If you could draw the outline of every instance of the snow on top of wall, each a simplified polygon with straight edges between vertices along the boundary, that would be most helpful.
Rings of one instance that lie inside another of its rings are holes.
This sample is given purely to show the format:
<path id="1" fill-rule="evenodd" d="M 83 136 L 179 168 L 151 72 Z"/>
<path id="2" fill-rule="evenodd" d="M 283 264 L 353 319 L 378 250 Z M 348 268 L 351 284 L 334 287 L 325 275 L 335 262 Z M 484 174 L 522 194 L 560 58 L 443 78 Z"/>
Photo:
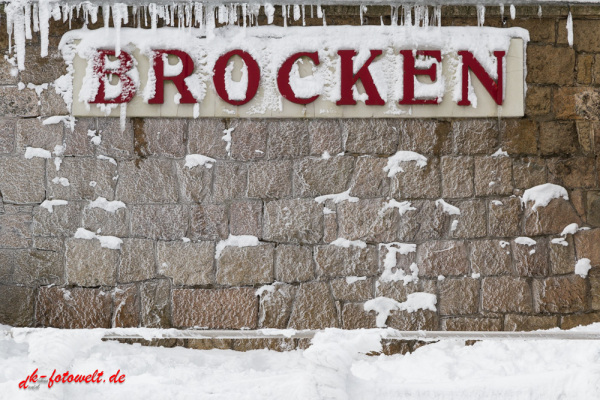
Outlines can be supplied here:
<path id="1" fill-rule="evenodd" d="M 534 211 L 539 207 L 545 207 L 554 199 L 562 198 L 567 201 L 569 200 L 568 191 L 563 187 L 555 184 L 548 183 L 536 186 L 529 189 L 525 190 L 521 199 L 523 204 L 527 205 L 528 202 L 534 202 L 532 209 Z"/>

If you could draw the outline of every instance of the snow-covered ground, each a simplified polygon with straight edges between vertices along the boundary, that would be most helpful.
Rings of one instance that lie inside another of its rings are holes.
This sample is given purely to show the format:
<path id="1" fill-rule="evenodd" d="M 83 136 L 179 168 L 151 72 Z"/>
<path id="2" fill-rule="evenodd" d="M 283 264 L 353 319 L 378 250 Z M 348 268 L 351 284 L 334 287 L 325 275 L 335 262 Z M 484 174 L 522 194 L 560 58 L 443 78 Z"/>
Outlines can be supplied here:
<path id="1" fill-rule="evenodd" d="M 10 327 L 0 325 L 0 399 L 7 399 L 172 399 L 431 399 L 575 399 L 580 400 L 600 398 L 600 341 L 516 340 L 486 340 L 467 347 L 458 340 L 446 340 L 420 348 L 410 355 L 366 356 L 368 352 L 381 350 L 380 333 L 373 331 L 345 331 L 332 329 L 316 335 L 310 348 L 282 353 L 266 350 L 239 352 L 228 350 L 196 350 L 181 348 L 159 348 L 100 341 L 104 330 L 65 330 L 47 329 L 28 333 L 23 329 L 12 329 L 12 337 L 6 334 Z M 49 390 L 45 382 L 36 390 L 19 388 L 19 383 L 37 368 L 40 375 L 69 371 L 74 374 L 93 374 L 94 370 L 104 371 L 103 383 L 56 383 Z M 125 376 L 123 384 L 108 383 L 109 377 L 118 371 Z M 600 323 L 576 330 L 600 332 Z"/>

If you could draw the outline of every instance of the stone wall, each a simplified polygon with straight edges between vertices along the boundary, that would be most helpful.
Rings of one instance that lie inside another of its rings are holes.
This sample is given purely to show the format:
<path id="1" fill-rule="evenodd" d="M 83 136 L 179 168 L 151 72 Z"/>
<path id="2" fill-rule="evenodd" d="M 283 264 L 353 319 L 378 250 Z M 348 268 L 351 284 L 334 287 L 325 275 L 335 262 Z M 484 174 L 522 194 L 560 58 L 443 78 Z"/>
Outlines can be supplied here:
<path id="1" fill-rule="evenodd" d="M 17 82 L 39 84 L 53 81 L 66 71 L 55 47 L 69 24 L 52 23 L 50 58 L 39 58 L 39 37 L 28 44 L 26 70 L 13 77 L 6 59 L 0 62 L 0 323 L 22 326 L 73 328 L 110 327 L 204 327 L 213 329 L 342 327 L 348 329 L 375 327 L 375 313 L 364 311 L 363 302 L 382 295 L 403 302 L 411 292 L 422 291 L 437 295 L 437 311 L 392 312 L 386 324 L 402 330 L 525 330 L 572 326 L 600 321 L 600 130 L 598 125 L 600 97 L 600 8 L 572 6 L 575 46 L 568 47 L 566 28 L 567 7 L 544 7 L 540 19 L 537 7 L 517 7 L 517 19 L 499 15 L 498 7 L 488 7 L 485 25 L 529 28 L 526 116 L 520 119 L 440 120 L 344 120 L 130 119 L 122 133 L 117 119 L 79 119 L 73 132 L 60 125 L 42 125 L 40 118 L 67 113 L 61 98 L 51 90 L 18 89 Z M 416 243 L 416 252 L 396 256 L 396 268 L 411 273 L 409 267 L 414 261 L 419 267 L 418 283 L 384 282 L 381 277 L 390 242 Z M 570 201 L 556 199 L 535 211 L 522 205 L 519 196 L 528 188 L 549 182 L 568 188 Z M 428 157 L 426 168 L 405 164 L 405 171 L 390 178 L 384 170 L 388 157 L 400 150 L 412 150 Z M 475 7 L 444 7 L 443 25 L 477 25 Z M 53 159 L 23 158 L 26 146 L 51 149 L 63 143 L 67 146 L 58 172 Z M 102 247 L 98 241 L 73 238 L 78 227 L 123 239 L 120 251 Z M 359 24 L 357 7 L 326 8 L 328 24 Z M 255 235 L 261 242 L 255 247 L 225 247 L 216 259 L 216 245 L 231 235 Z M 184 168 L 185 155 L 198 153 L 217 159 L 213 167 Z M 365 24 L 390 23 L 389 8 L 372 7 L 365 14 Z M 127 207 L 112 213 L 88 205 L 98 197 L 125 202 Z M 591 228 L 566 237 L 567 246 L 550 242 L 571 222 Z M 347 191 L 359 201 L 317 203 L 314 197 Z M 576 259 L 590 258 L 593 268 L 585 279 L 574 274 Z M 390 199 L 409 201 L 414 209 L 401 215 L 397 208 L 384 208 Z M 441 198 L 460 209 L 460 216 L 447 214 L 435 201 Z M 216 341 L 210 346 L 243 348 L 265 344 Z M 337 238 L 365 241 L 366 247 L 330 245 Z M 46 199 L 67 199 L 68 204 L 47 209 L 39 206 Z M 230 155 L 221 137 L 228 128 L 233 128 Z M 95 130 L 103 137 L 99 145 L 91 144 L 88 130 Z M 535 239 L 534 248 L 516 242 L 520 235 Z M 8 37 L 2 28 L 0 47 L 6 52 Z M 510 157 L 491 157 L 501 147 Z M 69 186 L 54 182 L 54 178 L 68 178 Z M 115 159 L 116 164 L 97 158 L 100 154 Z M 257 297 L 257 288 L 275 283 Z M 349 276 L 366 277 L 350 284 Z M 322 159 L 323 152 L 338 156 Z"/>

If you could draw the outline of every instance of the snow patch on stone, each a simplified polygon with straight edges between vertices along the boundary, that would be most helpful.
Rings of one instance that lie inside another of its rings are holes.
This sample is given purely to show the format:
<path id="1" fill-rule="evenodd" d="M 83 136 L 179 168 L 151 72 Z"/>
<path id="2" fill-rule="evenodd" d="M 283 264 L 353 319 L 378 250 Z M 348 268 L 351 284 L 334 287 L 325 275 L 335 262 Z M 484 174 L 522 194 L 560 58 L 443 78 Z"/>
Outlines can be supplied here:
<path id="1" fill-rule="evenodd" d="M 365 312 L 374 311 L 378 314 L 376 318 L 376 323 L 377 327 L 385 327 L 387 319 L 391 311 L 406 311 L 410 313 L 420 310 L 427 310 L 436 311 L 437 298 L 435 294 L 420 292 L 417 292 L 409 294 L 406 301 L 401 303 L 393 299 L 385 297 L 379 297 L 365 302 L 364 307 Z"/>
<path id="2" fill-rule="evenodd" d="M 65 187 L 70 186 L 70 183 L 68 179 L 63 177 L 56 177 L 52 179 L 52 182 L 55 184 L 59 184 Z"/>
<path id="3" fill-rule="evenodd" d="M 347 239 L 341 238 L 339 238 L 330 243 L 330 245 L 346 248 L 349 248 L 350 246 L 357 247 L 362 249 L 366 248 L 367 244 L 363 241 L 357 240 L 351 241 Z"/>
<path id="4" fill-rule="evenodd" d="M 388 172 L 388 177 L 392 177 L 400 172 L 404 172 L 404 169 L 400 165 L 400 163 L 413 161 L 416 162 L 417 166 L 421 168 L 425 167 L 427 164 L 427 158 L 421 154 L 411 151 L 398 151 L 397 153 L 390 157 L 388 159 L 387 165 L 383 168 L 384 172 Z"/>
<path id="5" fill-rule="evenodd" d="M 399 202 L 393 199 L 390 199 L 380 210 L 378 213 L 380 217 L 381 216 L 389 209 L 393 208 L 397 208 L 400 216 L 404 215 L 407 211 L 414 210 L 416 210 L 416 208 L 412 207 L 410 202 L 408 201 Z"/>
<path id="6" fill-rule="evenodd" d="M 44 200 L 40 205 L 40 207 L 47 209 L 49 213 L 53 213 L 53 208 L 54 206 L 67 205 L 69 201 L 63 200 Z"/>
<path id="7" fill-rule="evenodd" d="M 387 253 L 383 261 L 384 270 L 378 281 L 385 282 L 392 282 L 403 281 L 405 285 L 410 282 L 414 282 L 418 281 L 418 273 L 419 269 L 415 263 L 410 265 L 411 275 L 406 275 L 405 271 L 396 267 L 397 259 L 397 255 L 405 255 L 416 252 L 416 244 L 402 243 L 396 242 L 386 243 L 379 244 L 380 252 L 382 247 L 386 247 Z"/>
<path id="8" fill-rule="evenodd" d="M 83 228 L 78 228 L 74 236 L 74 238 L 87 240 L 98 239 L 100 243 L 101 247 L 115 250 L 119 250 L 123 242 L 122 239 L 112 236 L 103 236 L 87 230 Z"/>
<path id="9" fill-rule="evenodd" d="M 539 185 L 526 190 L 523 194 L 521 201 L 525 206 L 529 202 L 533 202 L 532 210 L 535 211 L 539 207 L 546 207 L 553 199 L 562 198 L 568 201 L 569 197 L 565 188 L 561 186 L 549 183 Z"/>
<path id="10" fill-rule="evenodd" d="M 457 207 L 450 204 L 446 202 L 442 199 L 439 199 L 435 201 L 436 206 L 441 206 L 444 212 L 450 215 L 460 215 L 461 213 L 460 209 Z"/>
<path id="11" fill-rule="evenodd" d="M 88 206 L 90 208 L 100 208 L 106 211 L 113 213 L 122 208 L 126 208 L 125 202 L 117 201 L 109 201 L 103 197 L 99 197 L 95 200 L 90 202 Z"/>
<path id="12" fill-rule="evenodd" d="M 31 159 L 35 157 L 49 159 L 52 157 L 50 151 L 40 148 L 27 147 L 25 153 L 24 157 L 27 159 Z"/>
<path id="13" fill-rule="evenodd" d="M 537 242 L 534 240 L 528 237 L 519 237 L 515 239 L 515 243 L 522 245 L 532 246 L 536 245 Z"/>
<path id="14" fill-rule="evenodd" d="M 497 151 L 491 155 L 491 157 L 497 158 L 498 157 L 508 157 L 508 153 L 500 148 Z"/>
<path id="15" fill-rule="evenodd" d="M 363 281 L 367 279 L 367 277 L 365 276 L 360 277 L 356 276 L 347 276 L 346 279 L 346 283 L 349 285 L 359 281 Z"/>
<path id="16" fill-rule="evenodd" d="M 216 249 L 215 259 L 219 259 L 221 255 L 223 250 L 227 247 L 253 247 L 259 245 L 259 241 L 256 236 L 248 235 L 238 235 L 238 236 L 230 234 L 227 240 L 222 240 L 217 244 Z"/>
<path id="17" fill-rule="evenodd" d="M 337 204 L 343 201 L 356 202 L 358 202 L 359 198 L 350 196 L 350 188 L 346 191 L 341 193 L 324 195 L 316 197 L 315 200 L 318 203 L 322 203 L 328 200 L 332 200 L 335 204 Z"/>
<path id="18" fill-rule="evenodd" d="M 112 164 L 117 165 L 117 163 L 115 159 L 107 156 L 102 155 L 98 155 L 97 158 L 97 159 L 107 161 L 111 163 Z"/>
<path id="19" fill-rule="evenodd" d="M 573 235 L 578 231 L 579 227 L 580 226 L 576 223 L 573 223 L 566 226 L 561 233 L 561 236 L 565 236 L 569 234 Z"/>
<path id="20" fill-rule="evenodd" d="M 203 166 L 208 169 L 212 168 L 213 164 L 217 161 L 215 159 L 199 154 L 192 154 L 186 156 L 185 160 L 186 160 L 184 167 L 186 167 L 190 169 L 197 166 Z"/>
<path id="21" fill-rule="evenodd" d="M 575 266 L 575 273 L 583 278 L 586 278 L 590 269 L 591 269 L 591 263 L 590 259 L 586 258 L 581 258 L 583 259 L 578 260 Z"/>

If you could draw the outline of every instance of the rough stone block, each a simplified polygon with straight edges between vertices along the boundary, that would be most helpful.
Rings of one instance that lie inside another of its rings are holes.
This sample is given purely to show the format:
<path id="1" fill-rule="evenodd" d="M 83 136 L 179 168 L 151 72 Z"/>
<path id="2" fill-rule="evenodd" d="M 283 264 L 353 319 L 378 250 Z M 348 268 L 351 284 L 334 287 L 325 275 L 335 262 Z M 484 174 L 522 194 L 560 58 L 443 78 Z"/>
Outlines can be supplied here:
<path id="1" fill-rule="evenodd" d="M 420 244 L 417 248 L 417 264 L 419 268 L 419 276 L 431 277 L 435 278 L 441 275 L 447 276 L 464 275 L 469 271 L 469 263 L 466 244 L 462 241 L 431 241 Z"/>
<path id="2" fill-rule="evenodd" d="M 471 268 L 474 273 L 478 273 L 484 276 L 497 275 L 509 275 L 513 274 L 513 270 L 511 258 L 511 249 L 509 243 L 498 240 L 471 241 Z"/>
<path id="3" fill-rule="evenodd" d="M 577 150 L 577 134 L 575 124 L 573 121 L 549 121 L 547 122 L 542 122 L 540 126 L 540 137 L 539 142 L 540 150 L 542 155 L 567 155 L 575 153 Z"/>
<path id="4" fill-rule="evenodd" d="M 156 280 L 143 282 L 140 287 L 141 323 L 142 327 L 157 328 L 169 328 L 173 325 L 177 326 L 177 324 L 171 322 L 171 290 L 169 280 L 165 279 Z M 176 289 L 173 292 L 173 311 L 176 311 L 175 302 L 175 297 Z M 190 307 L 186 312 L 191 313 L 196 307 Z M 198 309 L 206 305 L 197 305 Z M 175 312 L 173 312 L 173 322 L 175 319 Z"/>
<path id="5" fill-rule="evenodd" d="M 228 223 L 227 210 L 224 205 L 199 205 L 190 208 L 190 227 L 189 238 L 193 240 L 204 240 L 225 239 L 228 235 Z"/>
<path id="6" fill-rule="evenodd" d="M 263 205 L 262 201 L 256 201 L 251 200 L 247 201 L 241 201 L 235 202 L 230 205 L 230 233 L 233 235 L 250 235 L 262 238 L 262 211 Z"/>
<path id="7" fill-rule="evenodd" d="M 81 218 L 84 205 L 79 202 L 70 202 L 66 205 L 53 206 L 53 212 L 51 213 L 45 208 L 39 207 L 35 207 L 33 211 L 33 234 L 37 236 L 73 236 L 76 231 L 81 225 Z"/>
<path id="8" fill-rule="evenodd" d="M 400 139 L 399 150 L 403 150 L 414 151 L 421 154 L 427 155 L 432 154 L 437 156 L 452 153 L 452 145 L 451 124 L 444 121 L 414 119 L 398 120 L 389 121 L 393 128 L 397 127 L 400 134 Z"/>
<path id="9" fill-rule="evenodd" d="M 373 291 L 374 283 L 372 278 L 353 281 L 345 278 L 337 279 L 331 281 L 332 294 L 334 298 L 339 301 L 365 301 L 373 298 Z"/>
<path id="10" fill-rule="evenodd" d="M 213 179 L 213 168 L 207 168 L 207 165 L 189 168 L 185 166 L 185 160 L 175 162 L 176 167 L 177 177 L 180 189 L 181 199 L 186 202 L 200 203 L 209 200 L 212 192 L 211 186 Z"/>
<path id="11" fill-rule="evenodd" d="M 399 137 L 397 132 L 387 119 L 351 119 L 349 120 L 341 120 L 342 134 L 345 141 L 345 150 L 351 153 L 376 155 L 392 155 L 397 149 Z"/>
<path id="12" fill-rule="evenodd" d="M 587 217 L 586 221 L 589 225 L 596 226 L 596 227 L 600 226 L 600 192 L 587 192 L 586 200 L 587 206 Z"/>
<path id="13" fill-rule="evenodd" d="M 327 284 L 323 282 L 310 282 L 301 284 L 298 288 L 289 323 L 287 328 L 296 329 L 321 329 L 329 327 L 338 327 L 338 322 L 337 312 L 334 301 Z"/>
<path id="14" fill-rule="evenodd" d="M 437 205 L 434 200 L 414 201 L 410 205 L 417 210 L 409 210 L 399 217 L 399 227 L 398 238 L 402 241 L 415 241 L 437 239 L 445 238 L 450 228 L 450 215 L 443 211 L 443 207 Z M 391 240 L 380 240 L 383 241 L 393 241 Z"/>
<path id="15" fill-rule="evenodd" d="M 527 57 L 527 83 L 567 85 L 573 82 L 575 66 L 575 53 L 573 49 L 566 47 L 555 47 L 551 45 L 538 45 L 534 46 L 528 46 Z"/>
<path id="16" fill-rule="evenodd" d="M 586 307 L 586 285 L 586 281 L 582 278 L 575 275 L 568 276 L 552 277 L 541 280 L 533 280 L 534 306 L 536 313 L 568 313 L 584 311 Z"/>
<path id="17" fill-rule="evenodd" d="M 383 169 L 387 164 L 387 160 L 384 158 L 366 157 L 359 157 L 356 161 L 356 165 L 351 185 L 350 195 L 362 198 L 375 197 L 380 197 L 389 195 L 390 187 L 390 181 L 387 176 L 387 174 Z"/>
<path id="18" fill-rule="evenodd" d="M 186 151 L 185 146 L 185 137 L 187 133 L 187 120 L 183 119 L 163 118 L 147 118 L 143 120 L 143 128 L 142 132 L 136 131 L 136 140 L 140 140 L 140 134 L 143 134 L 148 152 L 148 155 L 157 155 L 165 157 L 183 157 Z"/>
<path id="19" fill-rule="evenodd" d="M 597 187 L 596 168 L 596 160 L 592 157 L 576 157 L 568 159 L 552 159 L 547 161 L 549 180 L 550 182 L 570 189 L 577 188 L 593 188 Z"/>
<path id="20" fill-rule="evenodd" d="M 436 280 L 430 280 L 420 279 L 416 282 L 410 282 L 406 284 L 401 280 L 397 281 L 383 282 L 379 281 L 378 285 L 376 285 L 376 290 L 375 297 L 385 297 L 393 299 L 399 302 L 403 302 L 407 300 L 408 293 L 409 294 L 417 292 L 437 293 L 437 277 Z"/>
<path id="21" fill-rule="evenodd" d="M 39 158 L 25 159 L 21 157 L 16 158 L 10 157 L 0 159 L 0 191 L 4 202 L 17 203 L 41 203 L 45 197 L 45 164 L 44 160 Z"/>
<path id="22" fill-rule="evenodd" d="M 386 203 L 383 199 L 369 199 L 356 202 L 343 202 L 337 205 L 339 236 L 349 240 L 360 240 L 378 242 L 391 242 L 397 240 L 398 236 L 397 231 L 398 227 L 399 215 L 398 210 L 394 208 L 385 209 Z M 416 211 L 407 211 L 407 214 L 413 213 Z"/>
<path id="23" fill-rule="evenodd" d="M 66 329 L 110 328 L 111 324 L 111 294 L 100 289 L 82 288 L 74 288 L 68 289 L 57 287 L 42 287 L 38 290 L 36 302 L 37 314 L 36 312 L 37 325 L 44 327 L 52 327 Z"/>
<path id="24" fill-rule="evenodd" d="M 141 324 L 140 315 L 140 311 L 139 294 L 136 286 L 132 284 L 129 285 L 117 286 L 114 291 L 113 304 L 113 327 L 121 327 L 125 328 L 130 327 L 137 327 Z"/>
<path id="25" fill-rule="evenodd" d="M 55 48 L 50 48 L 46 57 L 40 57 L 41 49 L 39 45 L 34 46 L 28 46 L 25 55 L 25 62 L 26 68 L 19 73 L 21 81 L 26 85 L 30 83 L 37 85 L 54 81 L 58 78 L 67 73 L 67 66 L 60 52 Z M 54 90 L 51 86 L 48 90 Z"/>
<path id="26" fill-rule="evenodd" d="M 509 157 L 475 157 L 475 191 L 477 196 L 502 195 L 511 195 L 513 190 L 512 175 L 512 163 Z"/>
<path id="27" fill-rule="evenodd" d="M 290 338 L 291 339 L 236 339 L 232 340 L 232 350 L 244 352 L 254 350 L 267 350 L 279 352 L 285 352 L 295 350 L 296 347 L 295 340 Z"/>
<path id="28" fill-rule="evenodd" d="M 93 156 L 94 154 L 96 145 L 91 142 L 91 137 L 87 134 L 91 131 L 97 133 L 96 118 L 78 118 L 75 124 L 72 132 L 69 128 L 64 136 L 65 145 L 64 156 Z"/>
<path id="29" fill-rule="evenodd" d="M 126 237 L 129 235 L 129 223 L 128 212 L 126 208 L 121 208 L 114 212 L 110 212 L 100 208 L 94 208 L 84 207 L 83 212 L 83 227 L 88 230 L 95 232 L 99 232 L 103 235 Z"/>
<path id="30" fill-rule="evenodd" d="M 451 215 L 451 220 L 455 220 L 458 221 L 453 231 L 451 225 L 451 236 L 454 238 L 475 238 L 487 236 L 487 226 L 485 212 L 486 205 L 484 200 L 467 200 L 463 201 L 456 201 L 452 204 L 461 210 L 461 215 Z"/>
<path id="31" fill-rule="evenodd" d="M 164 240 L 177 240 L 186 236 L 188 221 L 188 211 L 186 207 L 181 205 L 144 205 L 140 206 L 135 206 L 131 207 L 131 233 L 133 237 L 144 238 L 150 238 Z"/>
<path id="32" fill-rule="evenodd" d="M 156 264 L 154 256 L 154 241 L 147 239 L 131 239 L 123 239 L 123 243 L 121 247 L 121 251 L 120 264 L 118 278 L 118 282 L 123 283 L 141 281 L 154 278 L 156 274 Z"/>
<path id="33" fill-rule="evenodd" d="M 440 164 L 438 158 L 430 158 L 425 167 L 421 168 L 414 162 L 406 162 L 400 163 L 405 172 L 399 172 L 391 178 L 391 193 L 392 197 L 402 199 L 435 198 L 439 198 L 441 194 L 441 185 Z"/>
<path id="34" fill-rule="evenodd" d="M 15 151 L 15 136 L 16 120 L 12 119 L 0 119 L 0 154 L 6 154 L 11 153 Z"/>
<path id="35" fill-rule="evenodd" d="M 513 20 L 509 21 L 510 26 L 516 26 L 521 27 L 527 29 L 530 33 L 530 40 L 535 43 L 540 42 L 553 44 L 555 41 L 555 31 L 554 24 L 550 23 L 546 20 L 537 18 L 533 18 L 525 19 L 520 18 L 517 20 Z"/>
<path id="36" fill-rule="evenodd" d="M 243 247 L 227 246 L 222 252 L 217 262 L 217 267 L 216 280 L 218 284 L 225 285 L 236 286 L 260 284 L 269 283 L 273 281 L 274 246 L 271 244 L 259 244 L 261 245 L 250 247 Z"/>
<path id="37" fill-rule="evenodd" d="M 590 271 L 589 276 L 590 288 L 591 306 L 592 310 L 600 310 L 600 269 L 595 268 Z"/>
<path id="38" fill-rule="evenodd" d="M 475 120 L 457 120 L 452 122 L 452 135 L 454 139 L 454 153 L 469 155 L 478 154 L 492 154 L 497 147 L 499 134 L 498 127 L 498 122 L 494 120 L 477 119 Z"/>
<path id="39" fill-rule="evenodd" d="M 23 155 L 27 147 L 42 148 L 52 152 L 56 146 L 63 144 L 63 132 L 64 124 L 61 122 L 57 124 L 44 125 L 40 119 L 34 118 L 36 119 L 18 119 L 16 123 L 16 152 Z"/>
<path id="40" fill-rule="evenodd" d="M 260 294 L 258 326 L 262 328 L 286 329 L 291 314 L 296 292 L 296 287 L 291 285 L 279 283 L 276 283 L 270 286 L 274 290 L 263 290 Z"/>
<path id="41" fill-rule="evenodd" d="M 47 170 L 48 182 L 47 181 L 48 196 L 51 198 L 69 200 L 94 200 L 98 197 L 104 197 L 109 200 L 115 199 L 115 189 L 117 185 L 117 180 L 112 178 L 117 176 L 117 167 L 108 161 L 89 158 L 71 157 L 66 157 L 61 164 L 60 169 L 57 171 L 54 165 L 49 162 Z M 58 182 L 59 178 L 66 178 L 69 183 L 67 187 Z M 57 184 L 53 181 L 57 179 Z"/>
<path id="42" fill-rule="evenodd" d="M 88 240 L 84 239 L 69 239 L 66 243 L 66 270 L 67 282 L 74 285 L 87 286 L 114 285 L 116 282 L 116 274 L 119 261 L 119 251 L 101 247 L 100 242 L 95 239 Z"/>
<path id="43" fill-rule="evenodd" d="M 439 295 L 438 308 L 441 315 L 463 315 L 476 314 L 479 309 L 480 281 L 473 279 L 462 278 L 458 279 L 445 279 L 438 284 L 439 290 Z"/>
<path id="44" fill-rule="evenodd" d="M 0 248 L 20 248 L 29 247 L 31 243 L 32 227 L 32 216 L 29 214 L 0 214 Z"/>
<path id="45" fill-rule="evenodd" d="M 7 117 L 33 117 L 39 115 L 38 99 L 34 90 L 26 89 L 19 91 L 17 87 L 5 86 L 0 86 L 0 115 Z"/>
<path id="46" fill-rule="evenodd" d="M 228 158 L 228 153 L 226 149 L 227 143 L 223 139 L 225 129 L 230 127 L 225 125 L 225 120 L 217 118 L 199 118 L 189 121 L 188 132 L 188 148 L 190 154 L 200 154 L 217 159 L 224 159 Z"/>
<path id="47" fill-rule="evenodd" d="M 578 259 L 586 258 L 590 259 L 591 265 L 595 267 L 600 267 L 600 229 L 594 229 L 592 230 L 580 231 L 575 236 L 575 245 Z"/>
<path id="48" fill-rule="evenodd" d="M 529 157 L 530 158 L 517 159 L 513 159 L 513 177 L 516 189 L 526 189 L 546 183 L 548 181 L 547 177 L 546 164 L 544 160 L 539 158 Z"/>
<path id="49" fill-rule="evenodd" d="M 294 169 L 293 178 L 295 195 L 302 197 L 313 197 L 321 195 L 340 193 L 346 191 L 351 178 L 354 164 L 354 157 L 335 156 L 327 160 L 319 158 L 305 158 L 294 163 Z"/>
<path id="50" fill-rule="evenodd" d="M 259 161 L 254 163 L 248 172 L 248 190 L 247 194 L 249 198 L 278 199 L 285 198 L 291 196 L 292 192 L 292 161 L 287 160 L 285 161 Z"/>
<path id="51" fill-rule="evenodd" d="M 308 127 L 310 142 L 310 154 L 320 156 L 325 152 L 328 152 L 331 156 L 336 155 L 343 151 L 342 146 L 342 139 L 341 128 L 339 120 L 315 119 L 311 119 L 308 123 Z"/>
<path id="52" fill-rule="evenodd" d="M 267 123 L 263 120 L 239 120 L 231 134 L 232 138 L 231 147 L 231 154 L 232 158 L 242 161 L 249 161 L 263 159 L 265 158 L 267 149 Z"/>
<path id="53" fill-rule="evenodd" d="M 504 120 L 500 121 L 499 126 L 501 137 L 500 147 L 510 155 L 525 154 L 537 154 L 537 142 L 539 126 L 538 126 L 537 122 L 526 119 L 514 119 L 510 120 Z"/>
<path id="54" fill-rule="evenodd" d="M 377 250 L 375 246 L 367 246 L 363 248 L 352 246 L 348 248 L 332 245 L 326 245 L 315 247 L 315 259 L 317 276 L 330 278 L 334 277 L 357 276 L 372 276 L 378 271 L 378 261 Z"/>
<path id="55" fill-rule="evenodd" d="M 41 285 L 60 284 L 64 283 L 65 270 L 64 265 L 64 249 L 61 241 L 56 239 L 46 239 L 49 241 L 53 241 L 52 245 L 52 249 L 30 249 L 17 251 L 14 255 L 14 261 L 13 280 L 15 283 L 29 285 Z"/>
<path id="56" fill-rule="evenodd" d="M 403 331 L 432 330 L 439 330 L 439 319 L 437 313 L 429 310 L 420 310 L 410 313 L 406 311 L 392 311 L 387 320 L 387 326 L 396 329 Z"/>
<path id="57" fill-rule="evenodd" d="M 574 29 L 573 34 L 574 47 L 581 52 L 590 52 L 595 53 L 600 52 L 600 32 L 598 32 L 596 22 L 595 20 L 584 20 L 578 19 L 576 23 L 576 29 Z"/>
<path id="58" fill-rule="evenodd" d="M 581 224 L 581 220 L 577 214 L 573 206 L 570 202 L 561 198 L 551 200 L 549 204 L 545 207 L 539 207 L 533 212 L 533 202 L 528 202 L 525 208 L 524 231 L 526 235 L 533 236 L 544 234 L 560 234 L 565 227 L 572 223 Z"/>
<path id="59" fill-rule="evenodd" d="M 147 154 L 147 149 L 138 141 L 134 139 L 134 132 L 133 125 L 130 119 L 126 119 L 125 130 L 121 129 L 119 118 L 99 118 L 97 124 L 97 134 L 102 135 L 102 142 L 96 147 L 97 154 L 105 155 L 119 160 L 124 159 L 129 159 L 135 155 L 143 159 Z M 136 143 L 136 147 L 134 151 L 134 143 Z"/>
<path id="60" fill-rule="evenodd" d="M 441 323 L 442 327 L 442 330 L 449 331 L 498 331 L 502 330 L 502 320 L 498 318 L 482 318 L 478 317 L 474 318 L 464 317 L 457 317 L 455 318 L 451 318 L 443 319 Z"/>
<path id="61" fill-rule="evenodd" d="M 159 242 L 157 244 L 157 256 L 158 270 L 159 274 L 172 278 L 174 285 L 205 285 L 214 283 L 214 272 L 213 268 L 215 247 L 213 242 L 186 243 L 181 241 L 171 242 Z"/>
<path id="62" fill-rule="evenodd" d="M 578 326 L 586 326 L 595 323 L 600 322 L 600 312 L 596 312 L 592 313 L 582 314 L 566 315 L 561 317 L 561 329 L 565 330 L 574 328 Z"/>
<path id="63" fill-rule="evenodd" d="M 551 329 L 558 326 L 558 316 L 534 316 L 528 315 L 506 314 L 504 322 L 504 331 L 530 331 Z"/>
<path id="64" fill-rule="evenodd" d="M 311 280 L 315 277 L 315 273 L 313 265 L 313 260 L 311 248 L 303 246 L 291 245 L 278 245 L 276 249 L 275 260 L 275 280 L 285 282 L 301 282 Z"/>
<path id="65" fill-rule="evenodd" d="M 2 300 L 0 303 L 0 324 L 10 325 L 17 327 L 28 327 L 33 325 L 34 315 L 34 289 L 23 286 L 12 286 L 0 285 L 0 297 Z"/>
<path id="66" fill-rule="evenodd" d="M 590 54 L 577 54 L 577 74 L 576 78 L 578 83 L 583 84 L 592 84 L 592 79 L 593 75 L 592 72 L 594 60 L 594 55 Z"/>
<path id="67" fill-rule="evenodd" d="M 267 157 L 270 159 L 282 159 L 295 158 L 308 155 L 310 150 L 309 135 L 307 123 L 304 119 L 289 119 L 285 120 L 272 120 L 267 123 L 268 142 L 267 151 Z"/>
<path id="68" fill-rule="evenodd" d="M 532 85 L 528 84 L 528 87 L 526 99 L 526 112 L 525 112 L 527 116 L 537 116 L 549 114 L 551 112 L 552 98 L 552 88 L 547 86 L 540 86 Z"/>
<path id="69" fill-rule="evenodd" d="M 555 275 L 568 274 L 573 272 L 576 261 L 575 256 L 574 244 L 573 237 L 569 236 L 564 239 L 568 245 L 566 246 L 559 243 L 549 243 L 549 258 L 551 274 Z"/>
<path id="70" fill-rule="evenodd" d="M 203 289 L 173 289 L 173 324 L 177 327 L 201 327 L 211 329 L 230 329 L 257 328 L 258 306 L 254 288 L 233 288 L 229 289 L 207 290 Z"/>
<path id="71" fill-rule="evenodd" d="M 489 234 L 492 236 L 499 237 L 518 236 L 521 232 L 521 226 L 522 212 L 521 203 L 519 198 L 502 198 L 498 200 L 492 200 L 488 203 L 489 227 Z"/>
<path id="72" fill-rule="evenodd" d="M 176 202 L 178 199 L 178 192 L 175 169 L 172 162 L 167 160 L 147 159 L 139 163 L 137 167 L 135 162 L 120 162 L 118 171 L 119 177 L 116 192 L 117 199 L 129 203 L 143 203 Z"/>
<path id="73" fill-rule="evenodd" d="M 344 303 L 342 311 L 342 329 L 369 329 L 376 328 L 376 313 L 372 311 L 370 312 L 364 311 L 364 303 Z"/>
<path id="74" fill-rule="evenodd" d="M 56 89 L 52 89 L 43 91 L 40 97 L 41 106 L 40 107 L 40 114 L 44 117 L 48 117 L 58 115 L 68 115 L 70 112 L 63 98 L 60 94 L 56 93 Z"/>
<path id="75" fill-rule="evenodd" d="M 511 245 L 516 273 L 521 276 L 547 276 L 549 272 L 548 257 L 548 240 L 545 238 L 536 238 L 536 244 L 532 246 L 517 243 L 515 240 L 511 240 Z"/>
<path id="76" fill-rule="evenodd" d="M 301 243 L 302 244 L 312 244 L 317 243 L 321 240 L 323 233 L 323 216 L 322 207 L 312 199 L 298 199 L 294 200 L 282 200 L 265 202 L 265 210 L 263 232 L 264 239 L 268 241 Z"/>
<path id="77" fill-rule="evenodd" d="M 487 277 L 482 280 L 482 297 L 483 301 L 482 306 L 484 311 L 499 312 L 508 312 L 531 313 L 533 307 L 531 289 L 526 279 L 504 276 L 502 277 Z"/>
<path id="78" fill-rule="evenodd" d="M 442 197 L 447 198 L 471 197 L 474 192 L 473 184 L 474 174 L 474 165 L 473 158 L 467 156 L 451 157 L 447 156 L 441 158 L 442 192 Z"/>

